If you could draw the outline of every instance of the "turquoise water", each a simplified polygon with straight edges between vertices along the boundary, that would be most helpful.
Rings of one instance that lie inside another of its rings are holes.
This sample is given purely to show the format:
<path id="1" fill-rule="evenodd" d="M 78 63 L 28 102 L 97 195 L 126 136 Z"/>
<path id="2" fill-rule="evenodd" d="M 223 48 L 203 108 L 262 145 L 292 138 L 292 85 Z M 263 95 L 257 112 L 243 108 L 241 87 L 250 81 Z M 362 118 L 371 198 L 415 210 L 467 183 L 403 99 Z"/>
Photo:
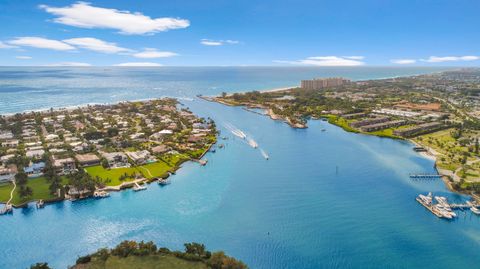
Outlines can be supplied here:
<path id="1" fill-rule="evenodd" d="M 64 268 L 75 261 L 76 257 L 106 246 L 112 246 L 125 239 L 152 240 L 160 245 L 179 250 L 184 242 L 196 241 L 205 243 L 209 249 L 221 249 L 245 261 L 252 268 L 467 268 L 477 268 L 480 263 L 480 219 L 469 212 L 461 212 L 455 221 L 439 220 L 413 200 L 418 193 L 432 191 L 459 202 L 467 198 L 447 192 L 441 181 L 414 182 L 407 177 L 410 172 L 433 172 L 433 162 L 416 154 L 409 143 L 348 133 L 323 121 L 311 121 L 307 130 L 295 130 L 284 124 L 239 108 L 227 107 L 193 98 L 197 93 L 212 94 L 223 91 L 246 90 L 294 85 L 302 77 L 342 75 L 357 79 L 413 74 L 433 71 L 420 69 L 301 69 L 169 68 L 162 70 L 115 69 L 113 74 L 103 76 L 103 69 L 67 69 L 55 72 L 50 69 L 0 69 L 0 112 L 7 113 L 46 107 L 165 96 L 185 97 L 181 101 L 199 115 L 214 118 L 225 137 L 225 148 L 206 155 L 210 163 L 203 167 L 195 163 L 187 163 L 172 178 L 172 184 L 164 187 L 153 184 L 145 191 L 136 193 L 130 190 L 111 194 L 109 199 L 57 203 L 38 210 L 31 206 L 0 218 L 2 256 L 0 268 L 25 268 L 34 262 L 47 261 L 56 268 Z M 271 157 L 267 162 L 257 150 L 225 131 L 224 124 L 232 124 L 251 135 Z"/>

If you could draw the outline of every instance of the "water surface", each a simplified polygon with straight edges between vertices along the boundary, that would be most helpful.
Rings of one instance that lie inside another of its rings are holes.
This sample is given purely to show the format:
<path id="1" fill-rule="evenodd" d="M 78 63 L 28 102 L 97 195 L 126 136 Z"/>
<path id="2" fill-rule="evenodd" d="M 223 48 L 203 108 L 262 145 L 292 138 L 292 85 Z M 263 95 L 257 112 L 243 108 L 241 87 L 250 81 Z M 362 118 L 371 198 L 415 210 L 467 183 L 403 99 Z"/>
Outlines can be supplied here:
<path id="1" fill-rule="evenodd" d="M 179 250 L 183 243 L 193 241 L 205 243 L 210 250 L 222 250 L 245 261 L 251 268 L 273 269 L 282 268 L 476 268 L 480 262 L 478 251 L 480 240 L 480 219 L 469 212 L 461 212 L 455 221 L 440 220 L 429 213 L 414 200 L 417 193 L 433 191 L 458 202 L 466 198 L 448 192 L 441 181 L 414 182 L 407 177 L 410 172 L 434 172 L 433 162 L 416 154 L 409 143 L 382 138 L 348 133 L 323 121 L 311 121 L 307 130 L 297 130 L 263 116 L 233 107 L 228 107 L 194 98 L 197 93 L 216 94 L 222 91 L 264 89 L 294 84 L 303 77 L 326 76 L 345 76 L 356 79 L 415 74 L 433 70 L 399 69 L 276 69 L 168 68 L 164 70 L 120 69 L 87 69 L 0 69 L 0 111 L 6 113 L 56 106 L 169 96 L 185 97 L 182 102 L 200 115 L 214 119 L 227 140 L 221 140 L 225 147 L 207 155 L 209 162 L 204 168 L 194 163 L 186 163 L 172 179 L 172 183 L 164 188 L 152 183 L 146 191 L 136 193 L 130 190 L 111 194 L 109 199 L 58 203 L 37 211 L 34 207 L 14 211 L 13 215 L 0 217 L 2 256 L 0 268 L 25 268 L 34 262 L 47 261 L 56 268 L 63 268 L 75 262 L 76 257 L 106 246 L 113 246 L 125 239 L 152 240 L 159 245 Z M 224 128 L 224 124 L 233 124 L 254 138 L 271 157 L 267 161 L 244 141 L 232 135 Z"/>

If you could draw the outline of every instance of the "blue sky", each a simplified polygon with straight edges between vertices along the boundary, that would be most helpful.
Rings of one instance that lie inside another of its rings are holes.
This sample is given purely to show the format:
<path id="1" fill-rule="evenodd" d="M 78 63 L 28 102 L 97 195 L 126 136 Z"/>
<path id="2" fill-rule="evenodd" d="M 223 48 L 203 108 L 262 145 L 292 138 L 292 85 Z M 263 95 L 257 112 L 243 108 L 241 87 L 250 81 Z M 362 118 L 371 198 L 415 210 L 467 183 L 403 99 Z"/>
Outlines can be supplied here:
<path id="1" fill-rule="evenodd" d="M 152 0 L 133 1 L 117 0 L 93 0 L 89 2 L 64 1 L 0 0 L 0 65 L 6 66 L 27 65 L 91 65 L 100 66 L 123 65 L 212 66 L 234 65 L 335 66 L 387 65 L 442 66 L 478 66 L 480 62 L 480 15 L 480 0 L 353 0 L 349 1 L 335 0 L 264 0 L 260 1 L 244 0 L 174 1 Z"/>

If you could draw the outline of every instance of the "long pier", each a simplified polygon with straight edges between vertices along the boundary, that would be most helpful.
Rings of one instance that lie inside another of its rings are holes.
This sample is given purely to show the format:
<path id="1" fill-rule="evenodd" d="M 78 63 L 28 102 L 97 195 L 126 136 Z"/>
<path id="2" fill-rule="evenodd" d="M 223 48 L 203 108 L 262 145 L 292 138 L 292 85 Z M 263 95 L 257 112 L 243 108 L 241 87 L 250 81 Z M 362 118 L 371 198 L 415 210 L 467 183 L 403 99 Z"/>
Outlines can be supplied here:
<path id="1" fill-rule="evenodd" d="M 428 180 L 432 180 L 437 179 L 442 177 L 441 175 L 437 174 L 418 173 L 417 173 L 411 173 L 413 174 L 409 174 L 409 176 L 411 179 L 415 179 L 417 180 L 421 179 Z"/>

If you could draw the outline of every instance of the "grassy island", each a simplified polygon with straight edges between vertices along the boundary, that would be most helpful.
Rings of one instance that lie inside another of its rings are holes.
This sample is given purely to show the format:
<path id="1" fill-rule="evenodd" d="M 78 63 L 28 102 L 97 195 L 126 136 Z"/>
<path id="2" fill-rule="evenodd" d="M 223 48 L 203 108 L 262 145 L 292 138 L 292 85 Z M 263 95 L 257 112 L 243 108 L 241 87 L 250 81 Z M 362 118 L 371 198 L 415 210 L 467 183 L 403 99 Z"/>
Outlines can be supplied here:
<path id="1" fill-rule="evenodd" d="M 186 108 L 182 108 L 175 99 L 166 98 L 137 102 L 124 102 L 116 104 L 87 106 L 70 109 L 51 109 L 47 111 L 18 113 L 14 115 L 0 117 L 0 202 L 8 202 L 15 206 L 22 206 L 29 202 L 41 200 L 46 202 L 61 200 L 66 198 L 73 199 L 88 197 L 97 190 L 133 185 L 128 183 L 150 181 L 160 178 L 165 178 L 178 169 L 183 162 L 190 160 L 197 160 L 203 156 L 216 141 L 217 130 L 214 121 L 197 117 Z"/>
<path id="2" fill-rule="evenodd" d="M 470 194 L 478 199 L 480 192 L 480 154 L 479 150 L 480 128 L 480 69 L 464 69 L 455 71 L 409 77 L 351 82 L 340 78 L 316 79 L 302 82 L 302 86 L 295 88 L 261 92 L 257 91 L 243 93 L 225 94 L 215 97 L 204 97 L 204 99 L 228 105 L 263 109 L 271 119 L 284 121 L 294 128 L 307 128 L 308 119 L 323 119 L 350 132 L 396 139 L 405 139 L 416 143 L 415 150 L 436 159 L 437 169 L 452 190 Z"/>
<path id="3" fill-rule="evenodd" d="M 224 252 L 211 252 L 207 250 L 203 244 L 193 243 L 186 243 L 184 251 L 172 251 L 167 248 L 159 248 L 152 242 L 145 242 L 125 241 L 112 249 L 100 249 L 95 253 L 84 256 L 78 258 L 75 265 L 69 268 L 76 269 L 129 269 L 133 268 L 152 269 L 249 269 L 244 263 L 226 255 Z M 47 263 L 38 263 L 29 267 L 32 269 L 50 269 Z"/>

